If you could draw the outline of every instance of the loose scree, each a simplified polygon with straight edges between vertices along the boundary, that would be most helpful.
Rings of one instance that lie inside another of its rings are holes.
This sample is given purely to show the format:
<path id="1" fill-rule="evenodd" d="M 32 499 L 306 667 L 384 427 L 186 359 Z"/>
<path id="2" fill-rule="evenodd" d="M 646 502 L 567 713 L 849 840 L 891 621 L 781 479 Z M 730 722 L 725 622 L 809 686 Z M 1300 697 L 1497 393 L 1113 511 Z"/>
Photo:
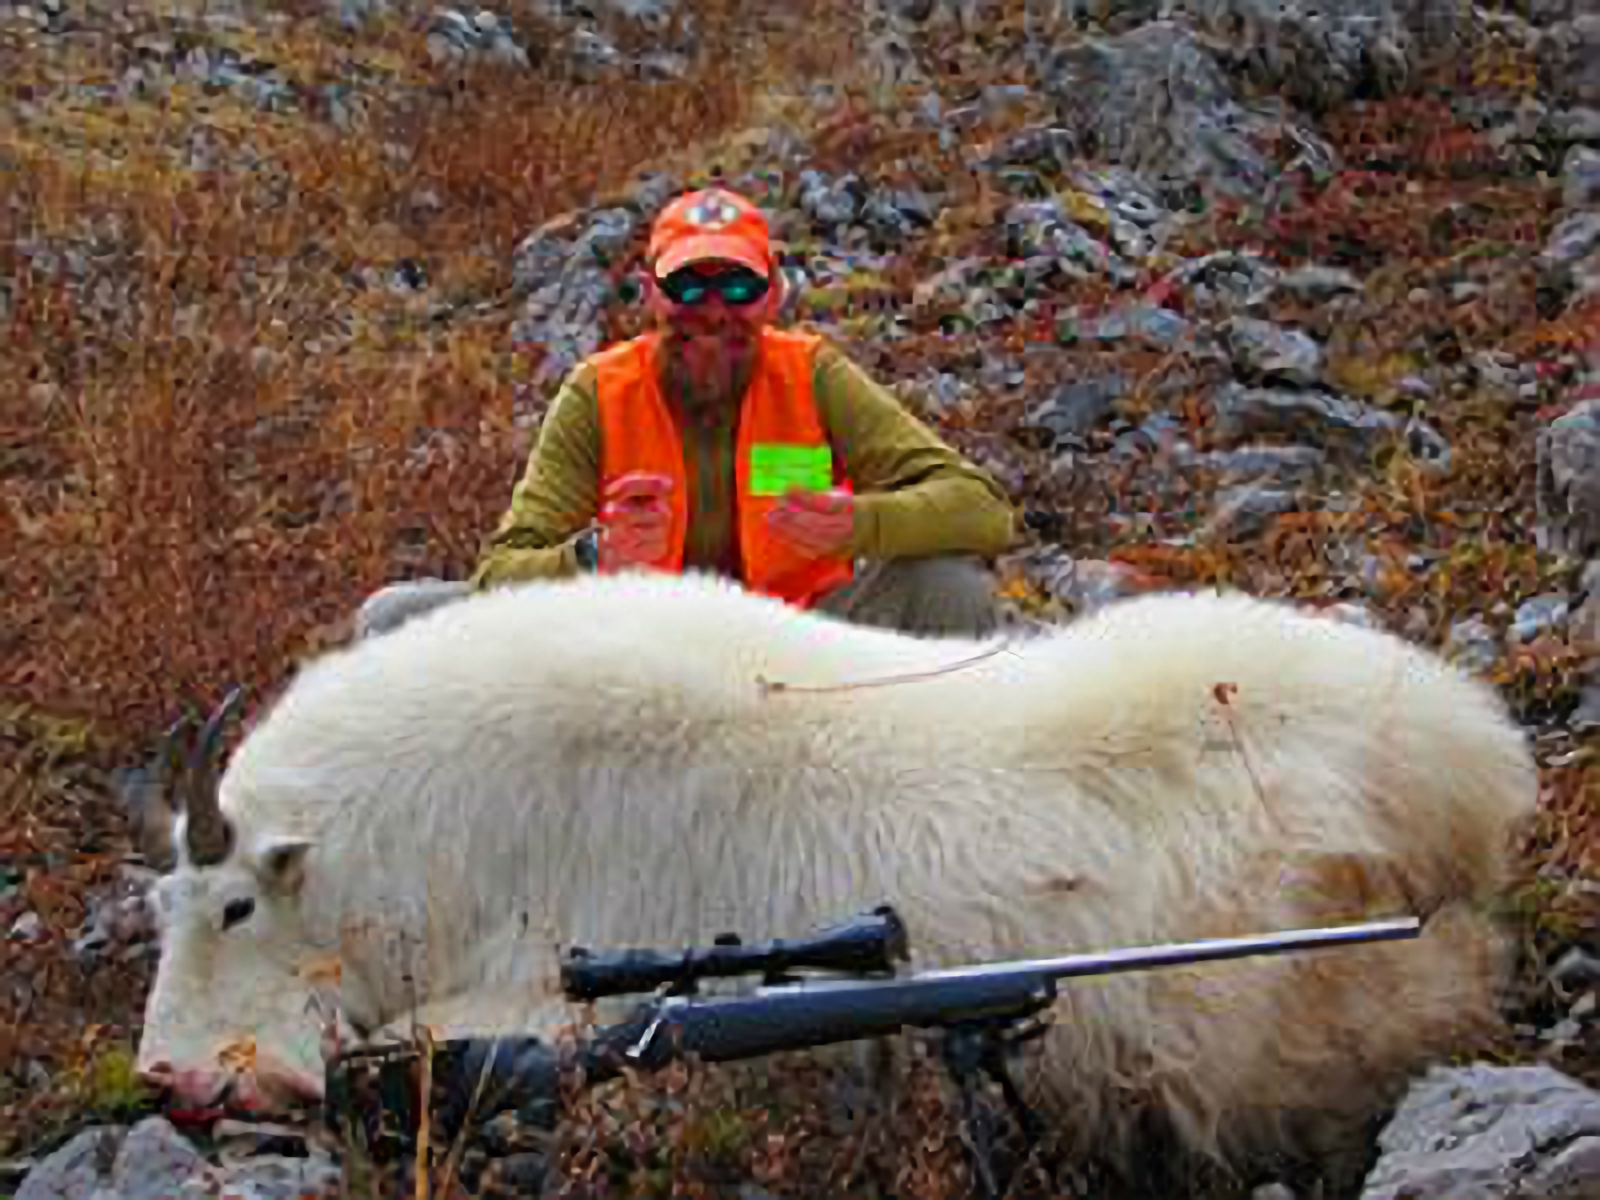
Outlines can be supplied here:
<path id="1" fill-rule="evenodd" d="M 1084 1152 L 1130 1156 L 1141 1110 L 1161 1115 L 1189 1149 L 1227 1162 L 1257 1153 L 1325 1154 L 1425 1066 L 1492 1028 L 1508 950 L 1488 911 L 1506 882 L 1511 835 L 1536 805 L 1530 748 L 1492 689 L 1398 637 L 1240 595 L 1155 595 L 1125 601 L 1019 646 L 915 638 L 803 612 L 708 576 L 617 575 L 497 588 L 311 662 L 257 717 L 219 779 L 211 760 L 173 774 L 148 827 L 151 856 L 172 866 L 155 887 L 163 943 L 139 1054 L 140 1069 L 192 1103 L 319 1096 L 323 1086 L 319 997 L 357 1038 L 423 1021 L 437 1038 L 554 1033 L 574 1017 L 559 985 L 563 946 L 703 945 L 725 929 L 768 940 L 890 902 L 912 932 L 913 971 L 1419 915 L 1427 922 L 1416 940 L 1111 975 L 1060 990 L 1046 1032 L 1028 1044 L 1018 1078 L 1026 1098 Z"/>

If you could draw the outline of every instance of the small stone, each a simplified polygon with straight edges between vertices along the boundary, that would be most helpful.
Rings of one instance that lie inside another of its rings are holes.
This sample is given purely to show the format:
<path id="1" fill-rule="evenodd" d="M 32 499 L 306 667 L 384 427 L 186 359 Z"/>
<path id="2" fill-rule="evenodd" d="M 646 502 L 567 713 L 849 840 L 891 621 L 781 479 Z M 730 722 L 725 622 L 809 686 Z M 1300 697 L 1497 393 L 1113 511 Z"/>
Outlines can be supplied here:
<path id="1" fill-rule="evenodd" d="M 1576 989 L 1600 983 L 1600 960 L 1578 947 L 1572 947 L 1551 968 L 1549 974 L 1551 981 L 1561 988 Z"/>
<path id="2" fill-rule="evenodd" d="M 27 943 L 39 940 L 44 936 L 44 927 L 41 919 L 36 912 L 29 911 L 20 915 L 13 924 L 8 934 L 9 940 Z"/>
<path id="3" fill-rule="evenodd" d="M 1600 250 L 1600 212 L 1579 212 L 1570 215 L 1563 220 L 1552 233 L 1551 238 L 1541 256 L 1546 262 L 1554 264 L 1572 264 Z"/>
<path id="4" fill-rule="evenodd" d="M 1600 152 L 1585 146 L 1575 146 L 1568 152 L 1563 169 L 1563 201 L 1567 208 L 1587 208 L 1600 206 Z"/>
<path id="5" fill-rule="evenodd" d="M 1519 606 L 1514 617 L 1510 633 L 1513 641 L 1526 642 L 1560 625 L 1568 613 L 1568 599 L 1563 595 L 1549 594 L 1532 598 Z"/>

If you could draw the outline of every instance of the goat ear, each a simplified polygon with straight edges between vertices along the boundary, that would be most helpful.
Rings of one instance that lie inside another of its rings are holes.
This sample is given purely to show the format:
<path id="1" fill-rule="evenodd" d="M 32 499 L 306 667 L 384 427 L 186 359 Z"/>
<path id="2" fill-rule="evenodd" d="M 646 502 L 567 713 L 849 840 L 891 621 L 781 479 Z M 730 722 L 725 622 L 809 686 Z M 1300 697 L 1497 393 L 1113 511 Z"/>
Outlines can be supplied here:
<path id="1" fill-rule="evenodd" d="M 315 842 L 303 838 L 275 836 L 261 839 L 256 848 L 257 875 L 264 890 L 276 895 L 294 895 L 299 893 L 305 881 L 305 861 Z"/>

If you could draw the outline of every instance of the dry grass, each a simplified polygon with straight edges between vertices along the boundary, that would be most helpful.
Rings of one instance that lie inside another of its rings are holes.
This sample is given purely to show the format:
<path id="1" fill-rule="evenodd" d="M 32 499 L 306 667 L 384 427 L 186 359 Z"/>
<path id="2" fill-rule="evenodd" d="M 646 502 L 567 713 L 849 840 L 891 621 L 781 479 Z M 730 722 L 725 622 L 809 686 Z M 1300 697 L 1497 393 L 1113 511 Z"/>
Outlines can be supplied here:
<path id="1" fill-rule="evenodd" d="M 105 723 L 131 743 L 158 726 L 181 699 L 210 700 L 231 680 L 267 689 L 372 589 L 401 574 L 464 574 L 504 504 L 527 444 L 512 426 L 513 395 L 532 364 L 510 347 L 510 259 L 515 243 L 541 221 L 624 185 L 653 160 L 747 123 L 754 103 L 795 70 L 826 65 L 827 39 L 761 55 L 735 3 L 696 6 L 704 56 L 681 83 L 572 86 L 545 72 L 466 71 L 440 82 L 416 32 L 382 29 L 357 46 L 290 33 L 273 55 L 308 82 L 338 76 L 340 58 L 354 56 L 393 77 L 392 102 L 371 104 L 363 129 L 347 134 L 301 117 L 247 122 L 237 103 L 176 88 L 168 103 L 94 109 L 62 92 L 35 103 L 49 112 L 0 144 L 0 272 L 14 281 L 15 301 L 0 350 L 0 537 L 9 592 L 0 673 L 12 698 Z M 457 310 L 442 320 L 413 300 L 353 281 L 407 260 L 421 265 Z M 61 246 L 100 230 L 90 285 L 74 284 L 21 246 Z M 258 163 L 196 172 L 173 167 L 173 157 L 201 130 Z"/>
<path id="2" fill-rule="evenodd" d="M 0 129 L 0 275 L 11 287 L 0 320 L 0 575 L 6 582 L 0 637 L 0 860 L 30 863 L 10 899 L 0 877 L 0 934 L 24 908 L 42 916 L 44 940 L 26 946 L 0 938 L 0 989 L 0 1113 L 26 1090 L 32 1109 L 0 1133 L 0 1155 L 79 1118 L 86 1080 L 110 1080 L 135 1031 L 126 996 L 144 985 L 137 968 L 97 976 L 71 967 L 64 948 L 127 835 L 104 790 L 104 768 L 142 747 L 185 703 L 209 704 L 234 682 L 268 694 L 303 656 L 334 639 L 364 595 L 394 577 L 467 573 L 528 449 L 512 413 L 536 409 L 530 353 L 512 345 L 511 251 L 541 221 L 623 191 L 642 169 L 739 171 L 758 160 L 765 125 L 814 119 L 789 96 L 811 80 L 840 84 L 846 102 L 813 133 L 817 165 L 912 184 L 929 175 L 956 186 L 958 200 L 920 247 L 871 288 L 873 304 L 908 307 L 911 287 L 955 257 L 989 251 L 1000 199 L 930 135 L 873 119 L 873 88 L 853 78 L 858 49 L 852 6 L 833 0 L 788 4 L 793 29 L 765 28 L 736 0 L 695 4 L 702 53 L 681 83 L 573 85 L 547 70 L 448 72 L 431 64 L 420 32 L 397 21 L 352 35 L 291 21 L 272 34 L 213 29 L 208 38 L 269 59 L 313 100 L 314 112 L 264 113 L 244 99 L 184 84 L 114 105 L 75 92 L 72 81 L 115 82 L 137 55 L 117 38 L 33 48 L 0 29 L 0 63 L 19 121 Z M 1427 476 L 1401 454 L 1380 462 L 1355 512 L 1286 516 L 1258 541 L 1171 547 L 1127 530 L 1125 514 L 1147 508 L 1149 477 L 1106 471 L 1069 505 L 1041 456 L 1023 453 L 1020 502 L 1059 513 L 1074 553 L 1111 553 L 1160 583 L 1217 582 L 1320 601 L 1344 586 L 1329 547 L 1354 541 L 1380 560 L 1379 614 L 1437 644 L 1454 618 L 1564 586 L 1566 568 L 1533 552 L 1529 474 L 1538 413 L 1475 396 L 1422 413 L 1449 436 L 1457 453 L 1449 477 Z M 1550 194 L 1531 184 L 1457 180 L 1442 166 L 1481 148 L 1433 111 L 1394 103 L 1336 133 L 1347 150 L 1373 144 L 1407 162 L 1416 189 L 1376 194 L 1352 177 L 1266 229 L 1225 211 L 1185 251 L 1268 242 L 1286 260 L 1352 247 L 1385 260 L 1364 325 L 1334 331 L 1331 347 L 1351 389 L 1382 397 L 1393 376 L 1415 367 L 1412 344 L 1448 329 L 1468 343 L 1548 356 L 1594 336 L 1594 312 L 1541 321 L 1526 269 L 1494 269 L 1495 288 L 1466 310 L 1409 304 L 1408 289 L 1452 268 L 1429 238 L 1441 206 L 1455 198 L 1476 213 L 1475 240 L 1524 247 L 1548 232 Z M 940 1095 L 914 1091 L 909 1115 L 830 1142 L 797 1081 L 792 1111 L 668 1077 L 652 1099 L 595 1100 L 563 1160 L 570 1182 L 605 1177 L 665 1193 L 662 1147 L 678 1147 L 682 1193 L 711 1194 L 704 1178 L 762 1179 L 777 1194 L 821 1194 L 848 1169 L 902 1195 L 948 1195 L 960 1173 Z M 1546 767 L 1546 812 L 1528 847 L 1528 865 L 1558 872 L 1525 888 L 1535 959 L 1594 932 L 1594 900 L 1577 885 L 1597 867 L 1593 762 Z M 1538 644 L 1498 665 L 1496 676 L 1524 715 L 1560 710 L 1575 690 L 1570 650 Z M 925 48 L 952 93 L 980 86 L 977 66 L 1013 40 L 1020 5 L 1006 1 L 981 39 L 934 30 Z M 913 322 L 916 336 L 894 348 L 844 342 L 888 378 L 936 365 L 967 373 L 984 350 Z M 1118 369 L 1147 384 L 1182 366 L 1146 350 L 1076 351 L 1066 373 Z M 1004 442 L 1012 408 L 973 404 L 951 413 L 944 431 L 969 451 Z M 327 120 L 326 88 L 353 75 L 373 80 L 346 131 Z M 1105 302 L 1106 288 L 1084 283 L 994 339 L 1017 348 L 1056 304 Z M 1404 559 L 1417 543 L 1448 548 L 1453 566 L 1418 585 Z M 384 283 L 399 264 L 414 264 L 431 282 L 427 300 Z M 1029 112 L 999 117 L 976 136 L 999 139 Z M 1204 445 L 1204 405 L 1176 406 Z M 626 336 L 631 316 L 607 313 L 607 335 Z M 48 1086 L 24 1076 L 24 1060 L 43 1064 Z M 688 1111 L 673 1109 L 674 1087 L 694 1093 Z"/>
<path id="3" fill-rule="evenodd" d="M 395 20 L 354 35 L 290 21 L 273 33 L 165 22 L 139 9 L 129 19 L 148 35 L 263 57 L 308 98 L 296 112 L 265 113 L 245 97 L 180 81 L 113 103 L 81 85 L 111 85 L 140 60 L 135 36 L 28 41 L 13 27 L 0 28 L 0 63 L 18 119 L 0 128 L 0 275 L 8 284 L 0 325 L 0 572 L 6 580 L 0 671 L 11 757 L 5 777 L 3 860 L 27 868 L 13 892 L 0 877 L 0 919 L 34 911 L 44 921 L 38 943 L 0 942 L 0 1026 L 29 1035 L 0 1037 L 0 1156 L 69 1120 L 102 1044 L 129 1045 L 143 975 L 118 973 L 113 1006 L 67 954 L 87 889 L 106 883 L 114 859 L 83 854 L 91 836 L 126 847 L 126 832 L 98 774 L 64 784 L 32 758 L 42 713 L 88 742 L 98 771 L 131 757 L 186 704 L 210 704 L 233 682 L 268 695 L 306 654 L 340 636 L 349 615 L 369 591 L 398 576 L 464 576 L 503 509 L 528 443 L 511 418 L 533 362 L 510 344 L 512 249 L 540 221 L 626 187 L 638 171 L 749 125 L 781 94 L 845 62 L 851 12 L 833 0 L 810 0 L 787 11 L 816 37 L 783 37 L 733 0 L 695 5 L 699 55 L 676 83 L 564 83 L 554 71 L 446 70 L 430 63 L 422 32 Z M 339 129 L 314 90 L 355 76 L 374 81 L 350 101 L 351 127 Z M 421 266 L 444 313 L 383 282 L 403 262 Z"/>

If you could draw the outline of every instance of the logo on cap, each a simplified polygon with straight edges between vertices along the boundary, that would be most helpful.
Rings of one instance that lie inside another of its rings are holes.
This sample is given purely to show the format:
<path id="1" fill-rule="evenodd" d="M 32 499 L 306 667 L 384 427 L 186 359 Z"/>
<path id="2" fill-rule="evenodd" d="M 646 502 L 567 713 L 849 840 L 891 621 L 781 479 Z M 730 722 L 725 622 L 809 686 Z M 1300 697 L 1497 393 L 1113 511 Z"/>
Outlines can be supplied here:
<path id="1" fill-rule="evenodd" d="M 720 196 L 712 196 L 697 203 L 687 210 L 684 217 L 689 223 L 708 229 L 722 228 L 734 222 L 740 215 L 739 209 L 726 199 Z"/>

